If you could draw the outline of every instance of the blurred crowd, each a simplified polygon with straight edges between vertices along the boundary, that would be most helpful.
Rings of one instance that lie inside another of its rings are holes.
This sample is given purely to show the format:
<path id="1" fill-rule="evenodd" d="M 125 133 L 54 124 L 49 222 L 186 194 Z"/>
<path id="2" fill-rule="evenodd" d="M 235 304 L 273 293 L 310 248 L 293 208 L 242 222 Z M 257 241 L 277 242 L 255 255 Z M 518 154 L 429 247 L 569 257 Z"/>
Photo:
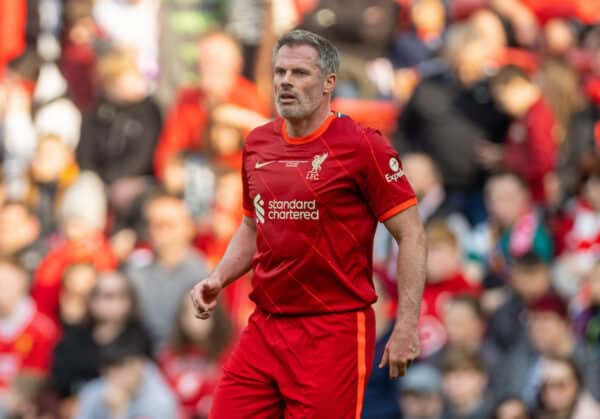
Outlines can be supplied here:
<path id="1" fill-rule="evenodd" d="M 421 358 L 398 383 L 388 380 L 386 370 L 374 368 L 365 394 L 364 419 L 600 419 L 600 1 L 590 0 L 7 0 L 0 2 L 0 418 L 157 418 L 206 419 L 223 363 L 253 308 L 247 297 L 251 284 L 248 276 L 229 286 L 211 320 L 197 321 L 186 293 L 218 262 L 241 219 L 241 151 L 246 133 L 273 118 L 271 71 L 272 48 L 279 35 L 298 27 L 324 35 L 339 48 L 342 60 L 332 107 L 386 133 L 401 155 L 405 173 L 419 197 L 418 209 L 427 230 L 427 279 L 420 322 Z M 385 229 L 379 229 L 374 244 L 378 362 L 393 325 L 397 303 L 393 269 L 397 249 Z"/>

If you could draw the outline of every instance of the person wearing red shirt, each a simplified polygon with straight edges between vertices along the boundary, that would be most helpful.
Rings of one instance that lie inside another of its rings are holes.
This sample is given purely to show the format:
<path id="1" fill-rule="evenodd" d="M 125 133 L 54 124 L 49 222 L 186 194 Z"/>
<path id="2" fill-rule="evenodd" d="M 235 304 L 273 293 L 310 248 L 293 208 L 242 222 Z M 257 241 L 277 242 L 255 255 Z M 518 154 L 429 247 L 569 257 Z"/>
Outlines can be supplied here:
<path id="1" fill-rule="evenodd" d="M 503 146 L 489 144 L 482 146 L 479 150 L 480 161 L 489 168 L 502 168 L 514 171 L 524 178 L 530 187 L 534 201 L 539 202 L 545 202 L 545 179 L 556 167 L 558 151 L 558 142 L 555 116 L 549 104 L 544 97 L 541 90 L 520 67 L 509 65 L 500 70 L 492 81 L 492 94 L 496 102 L 514 119 L 508 130 L 507 137 Z"/>
<path id="2" fill-rule="evenodd" d="M 396 323 L 379 366 L 389 365 L 391 379 L 403 375 L 411 361 L 420 354 L 417 328 L 424 277 L 425 249 L 423 228 L 419 220 L 414 193 L 404 174 L 399 158 L 387 139 L 375 130 L 360 126 L 350 118 L 332 111 L 330 106 L 339 60 L 336 48 L 326 39 L 308 31 L 296 30 L 283 36 L 276 44 L 274 62 L 274 84 L 277 110 L 282 117 L 251 132 L 246 140 L 242 173 L 244 218 L 219 264 L 207 278 L 202 279 L 190 293 L 200 319 L 207 319 L 215 307 L 220 290 L 253 267 L 253 288 L 250 297 L 257 307 L 224 369 L 224 376 L 215 394 L 210 418 L 269 418 L 274 417 L 357 418 L 361 415 L 364 390 L 374 356 L 375 326 L 371 305 L 376 299 L 372 281 L 373 238 L 377 221 L 383 222 L 399 245 L 397 277 L 399 296 Z"/>
<path id="3" fill-rule="evenodd" d="M 166 118 L 155 154 L 154 161 L 155 173 L 162 178 L 165 165 L 173 155 L 185 150 L 206 148 L 206 132 L 213 113 L 220 105 L 228 105 L 229 111 L 233 108 L 235 116 L 240 119 L 239 124 L 252 123 L 260 115 L 266 116 L 269 112 L 269 105 L 252 82 L 241 76 L 243 64 L 240 48 L 236 41 L 225 33 L 217 32 L 204 36 L 200 41 L 198 49 L 199 57 L 199 88 L 183 88 L 179 93 L 175 105 Z"/>
<path id="4" fill-rule="evenodd" d="M 52 351 L 58 336 L 58 332 L 52 321 L 37 310 L 35 305 L 27 294 L 28 278 L 24 269 L 9 259 L 0 259 L 0 266 L 0 330 L 0 404 L 8 393 L 12 392 L 14 397 L 20 398 L 14 392 L 19 392 L 16 382 L 21 377 L 29 377 L 36 382 L 40 382 L 49 370 Z M 4 406 L 8 408 L 18 408 L 18 406 Z"/>
<path id="5" fill-rule="evenodd" d="M 214 391 L 222 374 L 222 364 L 225 359 L 232 340 L 232 325 L 221 305 L 217 307 L 213 317 L 203 322 L 198 322 L 195 318 L 195 309 L 190 299 L 186 296 L 181 306 L 172 342 L 161 352 L 157 361 L 164 376 L 178 398 L 183 410 L 182 419 L 204 419 L 208 418 Z"/>
<path id="6" fill-rule="evenodd" d="M 479 296 L 481 289 L 479 285 L 468 281 L 461 265 L 461 254 L 459 244 L 456 236 L 449 227 L 447 221 L 439 219 L 431 222 L 426 226 L 428 256 L 426 266 L 427 283 L 424 290 L 419 327 L 421 342 L 421 357 L 427 358 L 442 348 L 446 341 L 446 331 L 443 322 L 443 314 L 448 301 L 460 294 L 467 294 Z"/>

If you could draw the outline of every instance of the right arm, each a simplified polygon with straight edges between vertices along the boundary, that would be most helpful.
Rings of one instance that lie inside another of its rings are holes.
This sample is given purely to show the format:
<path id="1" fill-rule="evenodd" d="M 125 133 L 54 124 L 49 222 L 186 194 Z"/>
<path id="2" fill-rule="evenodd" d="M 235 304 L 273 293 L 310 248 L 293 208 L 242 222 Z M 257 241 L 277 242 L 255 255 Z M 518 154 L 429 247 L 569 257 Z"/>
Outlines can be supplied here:
<path id="1" fill-rule="evenodd" d="M 243 220 L 229 244 L 223 257 L 214 270 L 205 278 L 200 281 L 190 292 L 190 296 L 197 311 L 197 317 L 203 319 L 210 317 L 210 313 L 216 305 L 218 295 L 223 288 L 243 275 L 250 270 L 253 258 L 256 251 L 256 225 L 255 221 L 252 217 L 244 216 Z"/>

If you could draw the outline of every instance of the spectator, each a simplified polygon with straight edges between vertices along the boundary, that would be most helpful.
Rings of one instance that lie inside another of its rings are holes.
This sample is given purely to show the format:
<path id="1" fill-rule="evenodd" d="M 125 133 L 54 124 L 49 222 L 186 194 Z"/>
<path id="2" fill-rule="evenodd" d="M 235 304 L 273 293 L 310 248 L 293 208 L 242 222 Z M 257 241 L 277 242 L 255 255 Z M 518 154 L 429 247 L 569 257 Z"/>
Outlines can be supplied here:
<path id="1" fill-rule="evenodd" d="M 533 253 L 529 253 L 515 260 L 510 273 L 508 294 L 505 301 L 492 316 L 490 320 L 489 330 L 490 336 L 496 345 L 503 351 L 508 351 L 526 338 L 525 312 L 528 304 L 544 295 L 550 291 L 550 266 Z"/>
<path id="2" fill-rule="evenodd" d="M 594 348 L 600 353 L 600 261 L 596 261 L 594 266 L 587 278 L 587 283 L 581 288 L 587 288 L 589 293 L 589 300 L 586 307 L 577 317 L 574 322 L 576 332 L 579 338 L 583 340 L 589 345 Z"/>
<path id="3" fill-rule="evenodd" d="M 492 419 L 530 419 L 531 417 L 526 406 L 521 399 L 514 397 L 509 397 L 502 400 L 497 404 L 493 414 Z"/>
<path id="4" fill-rule="evenodd" d="M 384 352 L 385 346 L 392 332 L 394 323 L 393 308 L 394 302 L 392 298 L 395 294 L 394 283 L 385 274 L 382 270 L 375 269 L 373 279 L 376 293 L 378 298 L 373 307 L 375 315 L 375 331 L 376 345 L 372 371 L 365 390 L 362 419 L 394 419 L 399 417 L 400 413 L 396 397 L 396 389 L 394 383 L 389 380 L 389 367 L 383 368 L 378 368 L 378 364 Z"/>
<path id="5" fill-rule="evenodd" d="M 444 418 L 444 403 L 442 395 L 442 380 L 439 371 L 435 368 L 427 364 L 417 364 L 408 369 L 407 375 L 401 381 L 399 398 L 399 402 L 404 419 L 440 419 Z"/>
<path id="6" fill-rule="evenodd" d="M 156 258 L 147 266 L 131 266 L 128 271 L 134 285 L 140 304 L 141 317 L 149 329 L 156 349 L 161 350 L 171 339 L 181 300 L 207 271 L 204 260 L 190 247 L 194 234 L 194 223 L 190 213 L 181 199 L 160 192 L 149 198 L 144 207 L 144 213 L 147 223 L 150 242 Z"/>
<path id="7" fill-rule="evenodd" d="M 443 321 L 447 336 L 447 343 L 427 360 L 440 368 L 447 354 L 456 349 L 479 357 L 484 364 L 487 371 L 493 373 L 500 364 L 500 353 L 491 340 L 486 337 L 487 327 L 486 319 L 480 303 L 476 297 L 466 294 L 459 294 L 450 299 L 447 303 L 443 315 Z M 490 379 L 490 386 L 493 387 L 494 379 L 492 373 Z"/>
<path id="8" fill-rule="evenodd" d="M 489 417 L 493 404 L 492 396 L 487 390 L 489 375 L 482 361 L 477 355 L 457 349 L 448 353 L 442 367 L 442 381 L 443 389 L 447 402 L 448 418 L 453 419 L 476 419 Z"/>
<path id="9" fill-rule="evenodd" d="M 165 163 L 171 156 L 183 150 L 196 149 L 205 149 L 207 144 L 205 133 L 213 109 L 222 104 L 233 105 L 233 109 L 252 124 L 256 123 L 258 115 L 266 116 L 269 111 L 268 103 L 258 92 L 255 85 L 240 75 L 242 70 L 242 58 L 239 46 L 235 40 L 222 32 L 214 32 L 203 36 L 199 43 L 199 72 L 200 78 L 198 88 L 180 90 L 176 103 L 168 114 L 154 158 L 155 173 L 162 178 Z M 249 125 L 242 128 L 247 131 L 257 125 Z"/>
<path id="10" fill-rule="evenodd" d="M 149 80 L 156 80 L 159 72 L 158 66 L 159 10 L 160 0 L 99 0 L 94 2 L 93 16 L 102 34 L 108 38 L 112 44 L 120 48 L 132 49 L 136 54 L 135 61 L 143 77 Z"/>
<path id="11" fill-rule="evenodd" d="M 163 374 L 177 397 L 185 413 L 182 419 L 207 419 L 210 411 L 212 396 L 222 372 L 222 367 L 232 341 L 232 325 L 222 308 L 217 309 L 207 322 L 199 322 L 196 318 L 194 309 L 191 301 L 186 295 L 182 301 L 175 327 L 174 338 L 159 357 L 159 364 Z"/>
<path id="12" fill-rule="evenodd" d="M 428 257 L 426 268 L 427 282 L 425 286 L 421 308 L 421 316 L 419 324 L 419 333 L 421 337 L 421 357 L 428 357 L 438 351 L 446 342 L 446 331 L 441 321 L 444 309 L 448 301 L 457 294 L 468 293 L 478 296 L 480 289 L 478 285 L 470 283 L 465 277 L 461 265 L 461 254 L 456 237 L 443 220 L 432 221 L 426 228 Z"/>
<path id="13" fill-rule="evenodd" d="M 571 360 L 567 358 L 553 358 L 544 362 L 543 367 L 543 380 L 539 396 L 540 402 L 540 406 L 538 418 L 543 419 L 592 419 L 600 416 L 600 405 L 589 393 L 585 388 L 580 370 L 581 367 Z"/>
<path id="14" fill-rule="evenodd" d="M 11 62 L 5 76 L 0 79 L 2 100 L 0 100 L 0 135 L 2 139 L 3 157 L 3 169 L 5 173 L 7 190 L 8 195 L 13 198 L 21 198 L 25 188 L 25 176 L 28 165 L 33 155 L 36 145 L 36 134 L 32 116 L 32 98 L 40 68 L 40 60 L 35 52 L 28 51 Z"/>
<path id="15" fill-rule="evenodd" d="M 10 201 L 0 207 L 0 256 L 12 258 L 16 259 L 23 268 L 28 272 L 28 276 L 33 273 L 47 252 L 47 245 L 41 234 L 40 221 L 34 212 L 24 202 Z M 16 230 L 15 226 L 20 226 Z"/>
<path id="16" fill-rule="evenodd" d="M 69 266 L 65 272 L 62 281 L 59 306 L 59 315 L 61 323 L 65 328 L 82 325 L 87 315 L 87 311 L 88 299 L 95 284 L 97 276 L 96 270 L 92 264 L 81 263 Z"/>
<path id="17" fill-rule="evenodd" d="M 529 303 L 527 318 L 527 333 L 528 339 L 511 348 L 503 362 L 504 367 L 501 372 L 499 389 L 510 394 L 519 394 L 530 407 L 534 407 L 537 393 L 543 382 L 543 370 L 544 360 L 553 357 L 571 358 L 583 372 L 583 382 L 586 389 L 595 397 L 600 396 L 600 361 L 596 352 L 582 342 L 577 340 L 571 328 L 567 314 L 567 307 L 564 301 L 555 294 L 548 294 Z"/>
<path id="18" fill-rule="evenodd" d="M 475 147 L 484 138 L 497 142 L 503 140 L 509 122 L 508 117 L 500 112 L 492 100 L 487 75 L 491 61 L 490 52 L 481 34 L 468 25 L 453 26 L 448 34 L 448 41 L 445 52 L 450 66 L 450 71 L 439 71 L 422 79 L 402 113 L 400 118 L 396 140 L 400 152 L 419 151 L 428 154 L 438 166 L 448 194 L 458 196 L 464 203 L 462 210 L 466 212 L 471 223 L 483 220 L 484 213 L 480 190 L 482 168 L 475 157 Z"/>
<path id="19" fill-rule="evenodd" d="M 124 417 L 141 417 L 152 419 L 177 418 L 178 408 L 175 398 L 154 364 L 147 359 L 144 343 L 132 336 L 128 336 L 121 341 L 110 344 L 101 349 L 100 355 L 102 376 L 83 387 L 79 395 L 79 403 L 75 419 L 98 419 Z"/>
<path id="20" fill-rule="evenodd" d="M 76 181 L 65 192 L 59 204 L 59 220 L 64 239 L 51 249 L 39 266 L 35 274 L 32 290 L 32 295 L 40 311 L 46 314 L 58 323 L 59 305 L 59 297 L 62 277 L 65 271 L 71 264 L 84 262 L 91 263 L 100 271 L 113 270 L 117 264 L 117 260 L 108 242 L 103 234 L 106 221 L 106 205 L 103 186 L 101 180 L 91 172 L 82 172 Z"/>
<path id="21" fill-rule="evenodd" d="M 189 0 L 183 3 L 178 0 L 162 0 L 160 6 L 159 21 L 159 77 L 156 95 L 163 110 L 170 108 L 177 90 L 183 86 L 190 86 L 197 82 L 198 74 L 197 75 L 198 52 L 196 46 L 198 39 L 216 28 L 225 26 L 227 20 L 232 18 L 227 14 L 236 14 L 236 10 L 231 10 L 231 4 L 209 0 Z M 195 22 L 194 26 L 188 23 Z"/>
<path id="22" fill-rule="evenodd" d="M 121 274 L 114 272 L 100 274 L 96 280 L 89 297 L 88 304 L 88 311 L 82 324 L 66 328 L 63 336 L 54 352 L 52 362 L 51 387 L 56 392 L 60 399 L 68 398 L 76 394 L 87 382 L 98 377 L 100 373 L 100 350 L 110 345 L 125 345 L 127 341 L 134 340 L 142 347 L 145 354 L 150 355 L 151 351 L 150 339 L 137 316 L 137 305 L 134 291 L 130 282 Z M 70 268 L 70 275 L 74 274 L 74 268 Z"/>
<path id="23" fill-rule="evenodd" d="M 28 282 L 27 273 L 16 263 L 8 259 L 0 259 L 0 328 L 0 358 L 2 366 L 0 370 L 0 410 L 8 410 L 7 414 L 16 414 L 22 407 L 22 396 L 18 383 L 22 380 L 30 380 L 35 387 L 39 388 L 50 367 L 52 349 L 57 339 L 57 330 L 50 319 L 38 311 L 27 294 Z"/>
<path id="24" fill-rule="evenodd" d="M 391 54 L 393 63 L 395 68 L 405 68 L 418 67 L 418 65 L 434 57 L 440 52 L 442 46 L 446 23 L 446 11 L 444 3 L 439 0 L 418 0 L 411 3 L 410 8 L 410 22 L 411 26 L 408 30 L 400 32 L 396 37 L 393 50 Z"/>
<path id="25" fill-rule="evenodd" d="M 519 175 L 509 172 L 500 172 L 489 178 L 485 187 L 486 206 L 490 215 L 488 222 L 476 226 L 467 246 L 469 257 L 483 264 L 486 278 L 486 287 L 493 287 L 503 283 L 507 274 L 507 267 L 514 259 L 533 252 L 543 260 L 549 262 L 553 253 L 552 241 L 549 232 L 544 224 L 541 214 L 531 201 L 529 190 L 523 179 Z"/>
<path id="26" fill-rule="evenodd" d="M 483 143 L 479 148 L 478 155 L 480 160 L 483 165 L 489 168 L 505 167 L 516 172 L 526 180 L 530 188 L 534 202 L 545 202 L 544 183 L 544 177 L 556 167 L 558 147 L 558 139 L 554 130 L 556 118 L 540 88 L 532 82 L 523 69 L 510 65 L 503 68 L 494 78 L 492 82 L 492 92 L 495 100 L 513 119 L 504 146 Z"/>
<path id="27" fill-rule="evenodd" d="M 79 145 L 77 149 L 77 159 L 82 169 L 94 171 L 109 185 L 118 180 L 150 175 L 152 171 L 152 158 L 161 127 L 161 117 L 159 107 L 149 95 L 146 83 L 136 66 L 134 59 L 128 51 L 113 51 L 102 57 L 97 65 L 102 86 L 103 94 L 99 101 L 84 117 Z"/>
<path id="28" fill-rule="evenodd" d="M 40 218 L 42 235 L 46 236 L 55 231 L 55 215 L 57 203 L 68 187 L 76 180 L 79 173 L 79 168 L 75 160 L 74 150 L 60 138 L 54 135 L 46 135 L 39 139 L 29 170 L 28 183 L 25 198 L 30 207 L 34 209 Z"/>
<path id="29" fill-rule="evenodd" d="M 568 212 L 571 226 L 564 238 L 564 252 L 556 264 L 557 278 L 557 285 L 569 296 L 575 295 L 583 278 L 589 273 L 600 256 L 600 158 L 594 158 L 588 167 L 582 170 L 579 186 L 579 192 L 572 207 Z"/>

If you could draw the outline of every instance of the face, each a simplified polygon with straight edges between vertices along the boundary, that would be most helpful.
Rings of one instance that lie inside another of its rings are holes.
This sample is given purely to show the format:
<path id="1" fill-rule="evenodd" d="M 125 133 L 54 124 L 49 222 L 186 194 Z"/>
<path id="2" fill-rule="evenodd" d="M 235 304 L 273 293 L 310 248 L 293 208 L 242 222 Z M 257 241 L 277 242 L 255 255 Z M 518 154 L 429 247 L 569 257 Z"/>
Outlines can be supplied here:
<path id="1" fill-rule="evenodd" d="M 309 45 L 298 45 L 294 46 L 284 45 L 277 53 L 274 65 L 274 76 L 275 102 L 278 113 L 283 117 L 289 120 L 302 120 L 313 114 L 319 109 L 327 105 L 330 96 L 335 86 L 335 74 L 323 75 L 318 64 L 318 52 Z"/>
<path id="2" fill-rule="evenodd" d="M 498 419 L 528 419 L 529 417 L 527 410 L 525 406 L 521 401 L 517 400 L 508 400 L 500 405 L 497 409 L 497 413 L 496 414 Z"/>
<path id="3" fill-rule="evenodd" d="M 192 238 L 194 230 L 193 225 L 193 221 L 189 212 L 185 206 L 184 202 L 177 198 L 165 197 L 152 201 L 146 211 L 146 215 L 148 223 L 150 238 L 152 245 L 159 254 L 163 251 L 170 249 L 174 247 L 183 248 L 188 246 Z"/>
<path id="4" fill-rule="evenodd" d="M 440 419 L 442 416 L 443 404 L 441 396 L 436 393 L 425 393 L 403 392 L 400 402 L 405 419 Z"/>
<path id="5" fill-rule="evenodd" d="M 242 58 L 233 41 L 223 36 L 216 35 L 202 40 L 199 42 L 198 57 L 199 81 L 201 89 L 212 99 L 221 99 L 229 94 L 242 68 Z"/>
<path id="6" fill-rule="evenodd" d="M 115 273 L 110 275 L 100 276 L 90 297 L 90 311 L 93 318 L 100 322 L 113 322 L 118 323 L 126 321 L 132 309 L 132 303 L 125 278 Z"/>
<path id="7" fill-rule="evenodd" d="M 525 268 L 517 266 L 513 270 L 511 277 L 511 285 L 517 294 L 526 301 L 531 301 L 544 295 L 550 289 L 550 274 L 548 270 L 549 269 L 542 265 L 538 267 Z"/>
<path id="8" fill-rule="evenodd" d="M 39 221 L 32 215 L 21 205 L 8 205 L 0 209 L 0 254 L 11 255 L 33 243 L 37 239 L 40 229 Z M 20 228 L 13 228 L 18 225 Z"/>
<path id="9" fill-rule="evenodd" d="M 544 39 L 547 49 L 550 54 L 558 56 L 563 55 L 569 51 L 575 41 L 573 32 L 565 21 L 557 19 L 553 19 L 546 24 L 544 28 Z"/>
<path id="10" fill-rule="evenodd" d="M 468 406 L 481 399 L 485 390 L 487 383 L 487 379 L 484 373 L 474 370 L 460 370 L 448 372 L 444 375 L 442 385 L 446 396 L 450 404 L 456 406 Z"/>
<path id="11" fill-rule="evenodd" d="M 528 334 L 535 348 L 542 354 L 553 354 L 557 348 L 564 344 L 565 341 L 572 339 L 568 331 L 568 323 L 557 314 L 550 312 L 530 312 L 528 315 Z"/>
<path id="12" fill-rule="evenodd" d="M 130 357 L 123 361 L 121 364 L 108 367 L 106 371 L 106 378 L 109 385 L 115 385 L 125 390 L 127 393 L 132 394 L 136 392 L 142 381 L 143 377 L 144 363 L 142 357 Z"/>
<path id="13" fill-rule="evenodd" d="M 72 159 L 72 153 L 69 151 L 68 146 L 60 141 L 52 140 L 41 141 L 34 156 L 31 166 L 34 179 L 39 182 L 45 183 L 58 180 L 62 172 Z"/>
<path id="14" fill-rule="evenodd" d="M 21 272 L 11 265 L 0 263 L 0 288 L 3 292 L 0 292 L 0 317 L 5 317 L 11 315 L 19 302 L 20 303 L 27 293 L 27 278 L 25 273 Z"/>
<path id="15" fill-rule="evenodd" d="M 457 272 L 460 266 L 460 254 L 457 248 L 449 243 L 443 242 L 434 242 L 428 244 L 427 251 L 427 260 L 426 265 L 428 282 L 438 282 L 447 278 L 451 275 Z"/>
<path id="16" fill-rule="evenodd" d="M 472 349 L 477 349 L 482 341 L 485 329 L 485 324 L 477 315 L 471 306 L 465 303 L 451 301 L 445 308 L 443 319 L 447 332 L 448 344 L 455 345 L 465 348 Z"/>
<path id="17" fill-rule="evenodd" d="M 493 88 L 493 95 L 499 106 L 512 116 L 517 118 L 522 116 L 526 113 L 529 106 L 528 91 L 529 83 L 521 78 L 514 78 L 504 85 L 498 85 Z"/>
<path id="18" fill-rule="evenodd" d="M 66 218 L 62 223 L 62 227 L 64 234 L 68 241 L 78 243 L 86 243 L 89 238 L 96 233 L 96 229 L 89 224 L 86 220 L 79 218 Z"/>
<path id="19" fill-rule="evenodd" d="M 416 1 L 411 9 L 411 20 L 416 28 L 426 31 L 436 31 L 444 27 L 445 13 L 443 4 L 439 1 Z"/>
<path id="20" fill-rule="evenodd" d="M 464 45 L 457 53 L 454 63 L 456 73 L 463 84 L 470 85 L 480 80 L 485 74 L 485 70 L 490 58 L 490 51 L 485 42 L 477 40 L 479 41 L 472 41 Z"/>
<path id="21" fill-rule="evenodd" d="M 541 397 L 546 408 L 551 411 L 564 411 L 570 409 L 576 401 L 578 391 L 576 378 L 570 368 L 563 363 L 555 361 L 547 361 L 544 366 L 544 379 L 541 393 Z"/>
<path id="22" fill-rule="evenodd" d="M 416 154 L 410 154 L 405 156 L 402 160 L 404 171 L 412 186 L 418 198 L 421 198 L 435 186 L 440 184 L 435 174 L 432 161 L 428 156 Z"/>
<path id="23" fill-rule="evenodd" d="M 220 210 L 225 210 L 225 212 L 234 213 L 241 207 L 242 183 L 238 173 L 227 173 L 217 179 L 215 201 Z"/>
<path id="24" fill-rule="evenodd" d="M 486 201 L 486 205 L 492 217 L 503 227 L 511 227 L 527 209 L 529 205 L 529 198 L 527 192 L 519 182 L 518 180 L 510 176 L 503 176 L 496 178 L 492 178 L 487 186 Z"/>
<path id="25" fill-rule="evenodd" d="M 147 87 L 146 82 L 142 74 L 136 69 L 130 69 L 109 82 L 104 87 L 106 92 L 109 97 L 116 101 L 125 103 L 130 102 L 137 102 L 143 99 L 147 94 Z"/>
<path id="26" fill-rule="evenodd" d="M 182 329 L 185 335 L 194 342 L 205 342 L 208 338 L 211 332 L 214 322 L 213 316 L 206 320 L 198 320 L 195 316 L 196 312 L 190 298 L 184 298 L 183 302 L 184 306 L 182 311 L 180 320 Z"/>
<path id="27" fill-rule="evenodd" d="M 241 151 L 243 138 L 241 133 L 237 128 L 221 124 L 214 124 L 210 130 L 210 139 L 212 147 L 218 156 L 228 156 L 237 153 Z"/>

